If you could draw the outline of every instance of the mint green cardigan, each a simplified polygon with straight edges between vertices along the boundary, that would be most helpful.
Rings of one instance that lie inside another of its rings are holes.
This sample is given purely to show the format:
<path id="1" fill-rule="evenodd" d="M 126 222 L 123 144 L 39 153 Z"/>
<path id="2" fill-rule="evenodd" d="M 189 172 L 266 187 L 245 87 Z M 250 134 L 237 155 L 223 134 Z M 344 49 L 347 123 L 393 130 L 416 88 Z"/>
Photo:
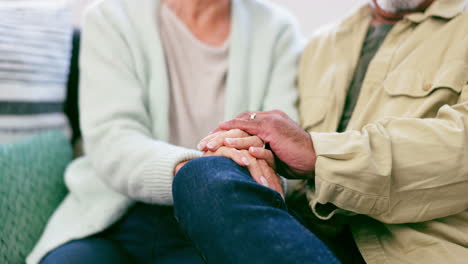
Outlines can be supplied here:
<path id="1" fill-rule="evenodd" d="M 36 263 L 49 251 L 71 240 L 78 239 L 100 232 L 118 220 L 135 201 L 165 205 L 172 205 L 172 183 L 174 166 L 179 162 L 199 157 L 201 152 L 168 144 L 169 133 L 168 110 L 169 89 L 164 54 L 159 37 L 156 14 L 161 0 L 102 0 L 92 6 L 87 12 L 82 35 L 80 105 L 82 129 L 86 155 L 72 163 L 67 170 L 64 180 L 70 192 L 51 218 L 41 238 L 33 251 L 27 258 L 27 263 Z M 296 78 L 298 59 L 302 46 L 302 39 L 292 18 L 282 10 L 267 1 L 255 0 L 232 0 L 232 20 L 228 75 L 226 89 L 225 119 L 233 118 L 241 112 L 281 109 L 297 120 L 296 104 L 297 99 Z"/>

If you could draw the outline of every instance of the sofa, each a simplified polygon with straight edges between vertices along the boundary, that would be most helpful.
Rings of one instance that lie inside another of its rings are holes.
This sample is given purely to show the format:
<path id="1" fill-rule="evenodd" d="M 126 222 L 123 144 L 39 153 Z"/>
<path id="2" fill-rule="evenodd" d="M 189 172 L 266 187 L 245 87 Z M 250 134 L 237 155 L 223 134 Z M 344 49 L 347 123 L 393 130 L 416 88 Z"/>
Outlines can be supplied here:
<path id="1" fill-rule="evenodd" d="M 10 264 L 23 263 L 25 259 L 39 238 L 48 220 L 67 192 L 64 182 L 63 175 L 67 166 L 80 150 L 73 151 L 73 146 L 78 146 L 80 136 L 78 104 L 78 93 L 79 71 L 78 63 L 79 51 L 79 30 L 73 32 L 70 68 L 66 88 L 66 97 L 63 106 L 63 111 L 68 118 L 71 130 L 71 135 L 67 136 L 61 132 L 52 130 L 17 142 L 0 144 L 0 263 L 6 263 Z"/>

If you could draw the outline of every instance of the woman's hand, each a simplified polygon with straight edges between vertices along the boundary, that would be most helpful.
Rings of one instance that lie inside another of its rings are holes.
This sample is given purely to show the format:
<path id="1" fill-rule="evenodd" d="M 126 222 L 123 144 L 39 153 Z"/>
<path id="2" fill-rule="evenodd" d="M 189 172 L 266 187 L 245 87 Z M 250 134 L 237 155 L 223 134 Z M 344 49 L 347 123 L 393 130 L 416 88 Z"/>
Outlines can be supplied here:
<path id="1" fill-rule="evenodd" d="M 274 170 L 276 169 L 274 156 L 272 152 L 264 148 L 265 146 L 264 142 L 257 136 L 251 136 L 245 132 L 241 130 L 237 129 L 226 131 L 219 131 L 209 135 L 200 141 L 198 145 L 199 150 L 204 151 L 209 151 L 213 152 L 217 151 L 221 147 L 228 147 L 233 148 L 239 150 L 248 150 L 249 154 L 253 157 L 259 159 L 265 160 L 270 167 Z M 242 162 L 238 162 L 237 160 L 233 160 L 241 166 L 246 166 Z"/>
<path id="2" fill-rule="evenodd" d="M 258 159 L 250 155 L 250 151 L 246 150 L 240 150 L 229 147 L 223 146 L 214 151 L 207 151 L 203 156 L 219 156 L 226 157 L 231 159 L 239 165 L 248 168 L 249 171 L 253 179 L 258 183 L 274 190 L 281 194 L 284 197 L 283 191 L 280 178 L 273 169 L 266 161 L 262 159 Z M 269 151 L 264 149 L 263 149 L 265 151 Z"/>
<path id="3" fill-rule="evenodd" d="M 250 135 L 243 131 L 239 129 L 235 129 L 227 131 L 221 130 L 220 130 L 214 133 L 211 133 L 206 137 L 201 140 L 197 146 L 200 151 L 216 151 L 219 147 L 223 146 L 226 141 L 225 140 L 225 139 L 230 138 L 248 138 L 251 136 Z M 254 142 L 252 139 L 251 143 L 256 145 L 259 146 L 263 146 L 263 142 L 261 140 Z"/>
<path id="4" fill-rule="evenodd" d="M 236 129 L 226 131 L 218 131 L 209 135 L 200 141 L 198 145 L 199 150 L 206 152 L 205 156 L 223 156 L 231 159 L 239 165 L 248 168 L 251 175 L 256 182 L 260 184 L 271 188 L 283 195 L 280 178 L 275 174 L 275 161 L 273 153 L 271 151 L 264 148 L 264 142 L 256 136 L 251 136 L 242 130 Z"/>
<path id="5" fill-rule="evenodd" d="M 198 145 L 198 150 L 205 152 L 216 152 L 220 147 L 224 146 L 231 147 L 237 149 L 249 149 L 250 146 L 254 147 L 257 146 L 263 146 L 263 142 L 257 137 L 251 137 L 246 133 L 238 129 L 227 131 L 218 131 L 217 133 L 213 133 L 202 139 Z M 174 177 L 178 172 L 178 171 L 189 161 L 184 161 L 177 164 L 174 169 Z M 246 165 L 244 161 L 241 157 L 235 156 L 239 158 L 235 161 L 238 165 L 246 167 Z M 256 153 L 260 151 L 253 150 Z M 262 155 L 258 158 L 261 159 Z M 228 143 L 232 141 L 232 144 Z M 229 141 L 227 143 L 226 139 Z"/>
<path id="6" fill-rule="evenodd" d="M 177 164 L 174 169 L 173 175 L 175 176 L 178 172 L 184 165 L 190 161 L 191 160 L 185 160 L 187 161 L 183 161 Z"/>

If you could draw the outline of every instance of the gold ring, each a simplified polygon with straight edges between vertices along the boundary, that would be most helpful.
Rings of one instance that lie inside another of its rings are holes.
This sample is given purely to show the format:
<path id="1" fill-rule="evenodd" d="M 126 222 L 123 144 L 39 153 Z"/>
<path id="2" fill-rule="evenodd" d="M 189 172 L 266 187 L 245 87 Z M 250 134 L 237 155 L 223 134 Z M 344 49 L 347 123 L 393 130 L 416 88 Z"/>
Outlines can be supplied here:
<path id="1" fill-rule="evenodd" d="M 256 118 L 257 113 L 252 113 L 250 116 L 251 121 L 252 120 Z"/>

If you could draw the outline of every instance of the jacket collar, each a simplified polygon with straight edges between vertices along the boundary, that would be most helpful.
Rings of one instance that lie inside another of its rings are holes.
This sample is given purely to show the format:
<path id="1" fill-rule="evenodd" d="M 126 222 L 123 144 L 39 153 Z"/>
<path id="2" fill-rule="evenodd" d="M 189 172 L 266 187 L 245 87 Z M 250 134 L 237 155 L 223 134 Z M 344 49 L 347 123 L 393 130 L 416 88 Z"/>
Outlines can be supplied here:
<path id="1" fill-rule="evenodd" d="M 404 17 L 403 20 L 408 20 L 414 23 L 421 23 L 427 19 L 433 17 L 437 17 L 449 20 L 464 12 L 468 6 L 468 0 L 436 0 L 423 12 L 418 12 L 409 14 Z M 338 30 L 341 33 L 349 31 L 355 28 L 356 24 L 362 23 L 369 24 L 373 15 L 372 5 L 369 3 L 361 7 L 356 11 L 346 18 L 340 22 L 340 26 Z"/>
<path id="2" fill-rule="evenodd" d="M 463 12 L 464 8 L 466 8 L 468 1 L 466 0 L 435 0 L 424 12 L 420 12 L 408 14 L 403 18 L 415 23 L 420 23 L 431 17 L 436 17 L 445 19 L 449 20 L 455 17 Z"/>

